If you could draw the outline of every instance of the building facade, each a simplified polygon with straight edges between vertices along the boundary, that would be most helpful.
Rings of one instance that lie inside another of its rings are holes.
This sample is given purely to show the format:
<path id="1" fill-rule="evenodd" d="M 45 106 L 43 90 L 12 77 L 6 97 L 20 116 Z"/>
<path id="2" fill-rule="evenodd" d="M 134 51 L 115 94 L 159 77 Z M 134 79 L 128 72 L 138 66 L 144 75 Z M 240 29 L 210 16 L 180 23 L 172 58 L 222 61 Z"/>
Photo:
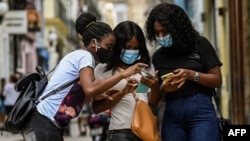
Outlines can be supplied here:
<path id="1" fill-rule="evenodd" d="M 242 1 L 232 0 L 228 1 L 224 0 L 209 0 L 211 1 L 204 0 L 200 1 L 192 0 L 187 2 L 191 4 L 195 13 L 194 17 L 200 17 L 200 20 L 194 20 L 196 26 L 198 21 L 198 23 L 202 28 L 196 27 L 198 29 L 202 29 L 200 33 L 208 38 L 215 47 L 217 53 L 219 57 L 223 64 L 221 68 L 222 73 L 223 83 L 221 88 L 217 90 L 217 101 L 219 102 L 222 112 L 223 116 L 231 119 L 234 124 L 249 124 L 250 120 L 249 113 L 250 106 L 249 75 L 249 20 L 249 1 Z M 202 3 L 202 11 L 197 10 L 198 3 Z"/>
<path id="2" fill-rule="evenodd" d="M 30 71 L 30 68 L 34 68 L 35 64 L 35 59 L 29 59 L 29 55 L 34 55 L 34 48 L 38 54 L 38 64 L 43 64 L 44 61 L 47 61 L 47 70 L 52 69 L 64 55 L 74 49 L 83 47 L 75 31 L 74 23 L 78 15 L 82 12 L 90 12 L 94 14 L 98 20 L 108 23 L 113 28 L 120 22 L 127 20 L 134 21 L 144 28 L 147 15 L 152 8 L 157 4 L 164 2 L 171 2 L 181 6 L 187 12 L 191 19 L 195 28 L 199 31 L 201 35 L 207 37 L 214 47 L 219 57 L 223 64 L 221 68 L 223 80 L 222 88 L 217 89 L 217 100 L 224 116 L 230 118 L 234 124 L 250 124 L 250 90 L 249 86 L 250 81 L 249 56 L 250 52 L 249 45 L 250 37 L 249 35 L 250 31 L 249 27 L 250 3 L 247 1 L 229 0 L 136 0 L 138 1 L 130 0 L 18 0 L 18 4 L 13 0 L 1 0 L 7 2 L 9 7 L 8 11 L 15 10 L 26 10 L 33 7 L 27 7 L 28 2 L 33 4 L 41 17 L 39 32 L 35 32 L 34 37 L 29 36 L 29 32 L 17 35 L 5 33 L 0 23 L 0 31 L 2 31 L 0 37 L 0 65 L 3 66 L 0 72 L 1 77 L 6 77 L 11 73 L 20 71 L 26 73 Z M 35 38 L 35 44 L 22 46 L 23 37 Z M 30 54 L 32 49 L 33 54 Z"/>

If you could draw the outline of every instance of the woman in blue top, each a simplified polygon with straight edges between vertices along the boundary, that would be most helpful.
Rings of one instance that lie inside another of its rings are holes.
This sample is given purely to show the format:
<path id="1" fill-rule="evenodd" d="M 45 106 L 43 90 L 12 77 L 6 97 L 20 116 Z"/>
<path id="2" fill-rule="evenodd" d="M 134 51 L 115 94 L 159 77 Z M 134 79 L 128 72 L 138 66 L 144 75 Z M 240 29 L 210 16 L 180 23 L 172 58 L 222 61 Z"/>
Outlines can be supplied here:
<path id="1" fill-rule="evenodd" d="M 43 100 L 37 106 L 37 110 L 32 115 L 24 127 L 22 132 L 25 140 L 48 141 L 54 140 L 57 141 L 63 141 L 63 127 L 67 126 L 70 120 L 78 115 L 84 103 L 87 103 L 91 96 L 96 96 L 106 91 L 122 79 L 140 71 L 140 67 L 146 66 L 148 65 L 140 63 L 132 66 L 122 73 L 114 75 L 105 79 L 96 81 L 94 75 L 95 61 L 106 62 L 110 54 L 112 54 L 112 49 L 116 41 L 116 39 L 110 26 L 102 22 L 97 22 L 95 16 L 89 13 L 83 13 L 77 18 L 75 27 L 78 34 L 81 35 L 85 49 L 81 49 L 73 51 L 64 56 L 57 66 L 46 87 L 41 97 L 56 88 L 79 77 L 81 79 L 74 84 Z M 134 86 L 127 85 L 128 90 L 129 88 Z M 128 84 L 135 82 L 131 81 Z M 95 44 L 98 43 L 98 46 Z"/>
<path id="2" fill-rule="evenodd" d="M 161 94 L 166 94 L 166 103 L 161 134 L 163 141 L 219 141 L 219 131 L 216 113 L 212 101 L 212 97 L 214 93 L 214 88 L 217 88 L 221 86 L 222 82 L 220 67 L 222 64 L 218 58 L 213 47 L 207 39 L 199 35 L 197 31 L 193 28 L 192 23 L 183 9 L 176 5 L 165 3 L 157 5 L 153 8 L 148 17 L 146 23 L 146 33 L 148 40 L 152 42 L 155 41 L 161 46 L 154 54 L 152 60 L 155 67 L 159 72 Z M 174 73 L 173 77 L 167 81 L 162 81 L 160 77 L 170 72 Z"/>

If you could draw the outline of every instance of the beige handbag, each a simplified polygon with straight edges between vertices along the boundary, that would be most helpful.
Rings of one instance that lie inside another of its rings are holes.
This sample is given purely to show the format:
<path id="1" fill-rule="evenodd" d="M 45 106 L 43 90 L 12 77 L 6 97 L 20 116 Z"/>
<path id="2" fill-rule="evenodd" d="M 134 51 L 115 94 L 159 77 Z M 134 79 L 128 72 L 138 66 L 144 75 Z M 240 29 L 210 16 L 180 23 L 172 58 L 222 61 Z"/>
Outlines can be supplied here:
<path id="1" fill-rule="evenodd" d="M 131 125 L 131 129 L 135 135 L 136 134 L 139 137 L 144 141 L 160 141 L 160 138 L 157 125 L 157 117 L 153 114 L 151 109 L 147 103 L 137 98 L 136 97 L 135 93 L 133 93 L 134 96 L 136 101 L 136 105 L 135 107 L 134 114 Z"/>
<path id="2" fill-rule="evenodd" d="M 134 113 L 132 120 L 131 127 L 132 132 L 144 141 L 159 141 L 161 140 L 159 135 L 157 123 L 157 117 L 153 114 L 151 109 L 147 103 L 142 100 L 138 99 L 135 92 L 132 93 L 136 101 L 136 103 Z M 122 72 L 120 68 L 117 68 L 118 72 Z M 128 81 L 128 79 L 125 80 Z"/>

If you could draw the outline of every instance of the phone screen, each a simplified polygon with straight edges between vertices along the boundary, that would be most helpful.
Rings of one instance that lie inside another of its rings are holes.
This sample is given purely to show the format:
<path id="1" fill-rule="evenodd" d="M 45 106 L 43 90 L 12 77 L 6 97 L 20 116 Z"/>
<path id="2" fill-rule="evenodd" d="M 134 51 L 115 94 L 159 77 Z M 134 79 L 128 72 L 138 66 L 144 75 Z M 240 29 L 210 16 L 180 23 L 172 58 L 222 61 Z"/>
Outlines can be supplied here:
<path id="1" fill-rule="evenodd" d="M 166 74 L 162 76 L 161 77 L 162 80 L 164 81 L 168 81 L 175 75 L 173 73 L 169 73 L 167 74 Z"/>
<path id="2" fill-rule="evenodd" d="M 136 93 L 147 93 L 149 88 L 145 85 L 141 83 L 140 83 L 136 89 Z"/>
<path id="3" fill-rule="evenodd" d="M 148 74 L 146 72 L 142 71 L 141 70 L 141 74 L 145 77 L 148 77 Z"/>

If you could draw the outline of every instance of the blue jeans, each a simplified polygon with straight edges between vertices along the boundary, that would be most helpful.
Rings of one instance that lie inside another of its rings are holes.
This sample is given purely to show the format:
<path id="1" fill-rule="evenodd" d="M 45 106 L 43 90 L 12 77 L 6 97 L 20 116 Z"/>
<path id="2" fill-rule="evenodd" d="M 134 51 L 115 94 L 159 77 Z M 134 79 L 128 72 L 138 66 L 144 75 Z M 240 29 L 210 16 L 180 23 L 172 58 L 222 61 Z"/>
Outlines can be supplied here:
<path id="1" fill-rule="evenodd" d="M 171 100 L 166 101 L 166 105 L 164 113 L 163 121 L 163 125 L 161 133 L 162 137 L 162 141 L 219 141 L 219 130 L 216 113 L 215 109 L 212 102 L 212 97 L 201 93 L 191 95 L 182 97 Z"/>
<path id="2" fill-rule="evenodd" d="M 49 119 L 46 117 L 42 115 L 37 111 L 35 110 L 31 115 L 27 121 L 28 121 L 24 126 L 22 133 L 23 136 L 25 141 L 63 141 L 63 130 L 55 126 L 53 122 Z"/>
<path id="3" fill-rule="evenodd" d="M 133 133 L 131 129 L 121 129 L 119 130 L 113 130 L 109 131 L 108 136 L 108 141 L 143 141 Z"/>

